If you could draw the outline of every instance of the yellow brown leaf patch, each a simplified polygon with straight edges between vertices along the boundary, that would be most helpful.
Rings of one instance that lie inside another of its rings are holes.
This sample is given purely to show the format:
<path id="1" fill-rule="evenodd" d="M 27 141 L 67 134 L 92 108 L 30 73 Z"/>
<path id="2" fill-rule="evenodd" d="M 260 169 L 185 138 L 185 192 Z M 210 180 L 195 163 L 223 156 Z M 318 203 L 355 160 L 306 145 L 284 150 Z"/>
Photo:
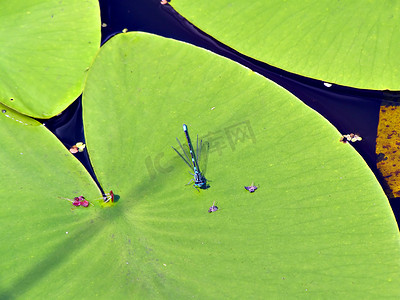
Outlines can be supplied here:
<path id="1" fill-rule="evenodd" d="M 377 167 L 383 176 L 390 190 L 385 192 L 391 194 L 395 197 L 400 197 L 400 122 L 400 106 L 382 105 L 380 108 L 379 122 L 378 126 L 376 143 Z"/>

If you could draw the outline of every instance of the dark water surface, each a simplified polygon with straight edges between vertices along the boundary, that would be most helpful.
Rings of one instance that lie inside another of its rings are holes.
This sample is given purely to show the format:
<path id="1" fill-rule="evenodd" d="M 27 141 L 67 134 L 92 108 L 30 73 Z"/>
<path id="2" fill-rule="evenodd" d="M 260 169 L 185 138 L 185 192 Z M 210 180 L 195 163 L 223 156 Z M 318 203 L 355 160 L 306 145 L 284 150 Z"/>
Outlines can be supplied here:
<path id="1" fill-rule="evenodd" d="M 247 67 L 280 85 L 292 93 L 306 104 L 321 114 L 339 130 L 342 134 L 357 133 L 363 138 L 362 142 L 353 144 L 373 171 L 382 185 L 386 184 L 376 168 L 376 160 L 375 147 L 380 108 L 382 101 L 397 103 L 400 99 L 399 93 L 387 91 L 381 91 L 363 90 L 334 85 L 328 87 L 321 81 L 308 78 L 293 74 L 250 58 L 224 45 L 195 27 L 180 15 L 169 5 L 161 5 L 158 0 L 100 0 L 101 15 L 102 21 L 107 26 L 102 27 L 102 43 L 126 28 L 130 31 L 143 31 L 186 42 L 204 48 L 233 60 Z M 60 115 L 45 122 L 47 127 L 69 148 L 78 141 L 84 142 L 81 102 L 80 97 L 69 108 Z M 78 158 L 95 179 L 94 174 L 86 151 L 76 154 Z M 399 202 L 395 199 L 389 199 L 399 224 L 400 208 Z"/>

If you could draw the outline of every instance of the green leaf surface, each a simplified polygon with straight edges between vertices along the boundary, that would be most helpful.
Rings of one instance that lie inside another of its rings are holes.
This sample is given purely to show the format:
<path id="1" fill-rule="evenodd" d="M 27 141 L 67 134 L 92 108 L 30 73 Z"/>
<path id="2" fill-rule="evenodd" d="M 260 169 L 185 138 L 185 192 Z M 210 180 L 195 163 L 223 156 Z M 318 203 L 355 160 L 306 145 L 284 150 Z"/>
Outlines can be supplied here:
<path id="1" fill-rule="evenodd" d="M 70 0 L 66 1 L 29 0 L 25 1 L 0 1 L 0 68 L 2 73 L 0 83 L 0 102 L 22 113 L 39 118 L 48 118 L 61 112 L 81 94 L 88 69 L 99 48 L 100 42 L 100 16 L 98 0 Z"/>
<path id="2" fill-rule="evenodd" d="M 96 236 L 87 242 L 77 239 L 82 245 L 78 263 L 58 267 L 54 278 L 65 278 L 65 274 L 76 274 L 87 280 L 85 290 L 79 289 L 80 283 L 70 281 L 65 287 L 55 286 L 61 295 L 88 297 L 96 294 L 106 299 L 130 296 L 136 299 L 186 299 L 190 297 L 201 299 L 302 298 L 309 294 L 319 298 L 395 297 L 399 295 L 399 237 L 396 224 L 387 199 L 371 171 L 353 148 L 339 142 L 340 135 L 332 125 L 285 90 L 255 73 L 231 61 L 190 45 L 144 33 L 119 34 L 104 45 L 89 73 L 83 101 L 84 120 L 87 145 L 97 176 L 106 191 L 112 189 L 120 197 L 115 206 L 102 210 L 97 224 L 86 223 L 87 235 Z M 187 167 L 170 147 L 178 147 L 175 137 L 185 142 L 182 123 L 187 123 L 193 142 L 197 134 L 209 145 L 206 177 L 211 180 L 209 189 L 199 192 L 186 183 L 192 178 Z M 254 182 L 260 188 L 251 195 L 243 187 Z M 220 210 L 210 214 L 206 211 L 215 201 Z M 37 293 L 46 286 L 38 285 L 31 293 Z"/>
<path id="3" fill-rule="evenodd" d="M 399 90 L 400 62 L 400 52 L 399 48 L 400 36 L 397 29 L 400 22 L 400 3 L 395 1 L 384 1 L 374 0 L 366 2 L 361 0 L 350 1 L 312 0 L 297 1 L 265 0 L 244 1 L 238 0 L 216 0 L 211 3 L 207 1 L 174 0 L 170 3 L 178 12 L 196 26 L 218 40 L 244 54 L 290 72 L 342 85 L 372 89 L 390 89 Z"/>
<path id="4" fill-rule="evenodd" d="M 98 188 L 85 169 L 79 162 L 43 125 L 0 104 L 0 137 L 2 148 L 0 152 L 0 189 L 1 199 L 0 222 L 0 299 L 37 299 L 50 298 L 46 286 L 68 286 L 75 276 L 67 273 L 53 277 L 54 271 L 70 264 L 74 265 L 74 260 L 79 256 L 82 246 L 92 238 L 85 229 L 84 222 L 89 222 L 98 207 L 79 208 L 72 210 L 72 204 L 61 197 L 72 199 L 82 194 L 90 201 L 101 196 Z M 29 297 L 22 296 L 29 292 Z"/>

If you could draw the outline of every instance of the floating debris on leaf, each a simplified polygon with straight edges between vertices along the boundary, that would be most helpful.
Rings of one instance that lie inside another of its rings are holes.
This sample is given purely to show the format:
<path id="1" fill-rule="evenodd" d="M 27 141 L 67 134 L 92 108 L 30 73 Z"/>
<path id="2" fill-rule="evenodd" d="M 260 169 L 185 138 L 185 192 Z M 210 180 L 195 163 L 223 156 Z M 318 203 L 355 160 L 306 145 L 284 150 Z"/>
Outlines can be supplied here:
<path id="1" fill-rule="evenodd" d="M 214 212 L 218 210 L 218 208 L 219 207 L 215 206 L 215 201 L 214 201 L 212 206 L 208 209 L 209 214 L 210 213 Z"/>
<path id="2" fill-rule="evenodd" d="M 87 200 L 83 200 L 85 201 L 81 201 L 80 204 L 80 205 L 84 207 L 88 207 L 89 203 Z"/>
<path id="3" fill-rule="evenodd" d="M 80 197 L 75 197 L 74 200 L 68 199 L 70 198 L 65 198 L 59 197 L 59 198 L 72 202 L 72 206 L 73 205 L 77 207 L 79 206 L 88 207 L 90 203 L 83 197 L 85 196 L 78 196 Z"/>
<path id="4" fill-rule="evenodd" d="M 75 197 L 73 202 L 71 203 L 75 206 L 80 206 L 80 200 L 79 202 L 78 197 Z"/>
<path id="5" fill-rule="evenodd" d="M 340 138 L 340 142 L 344 143 L 353 142 L 361 141 L 363 139 L 357 134 L 352 133 L 350 134 L 344 135 Z"/>
<path id="6" fill-rule="evenodd" d="M 254 186 L 254 182 L 250 185 L 252 186 L 245 186 L 244 188 L 250 192 L 251 193 L 255 192 L 258 188 L 257 186 Z"/>

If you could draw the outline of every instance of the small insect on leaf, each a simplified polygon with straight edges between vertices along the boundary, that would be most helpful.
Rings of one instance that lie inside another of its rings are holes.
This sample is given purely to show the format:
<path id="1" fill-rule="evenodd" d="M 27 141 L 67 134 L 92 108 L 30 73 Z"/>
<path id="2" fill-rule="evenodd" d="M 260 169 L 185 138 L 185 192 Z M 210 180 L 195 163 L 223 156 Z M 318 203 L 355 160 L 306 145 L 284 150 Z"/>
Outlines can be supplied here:
<path id="1" fill-rule="evenodd" d="M 208 209 L 209 214 L 210 213 L 214 212 L 218 210 L 218 208 L 219 207 L 215 206 L 215 201 L 214 201 L 212 206 Z"/>
<path id="2" fill-rule="evenodd" d="M 251 185 L 252 186 L 245 186 L 244 188 L 247 190 L 251 193 L 255 192 L 258 188 L 256 185 L 255 187 L 253 182 Z"/>

